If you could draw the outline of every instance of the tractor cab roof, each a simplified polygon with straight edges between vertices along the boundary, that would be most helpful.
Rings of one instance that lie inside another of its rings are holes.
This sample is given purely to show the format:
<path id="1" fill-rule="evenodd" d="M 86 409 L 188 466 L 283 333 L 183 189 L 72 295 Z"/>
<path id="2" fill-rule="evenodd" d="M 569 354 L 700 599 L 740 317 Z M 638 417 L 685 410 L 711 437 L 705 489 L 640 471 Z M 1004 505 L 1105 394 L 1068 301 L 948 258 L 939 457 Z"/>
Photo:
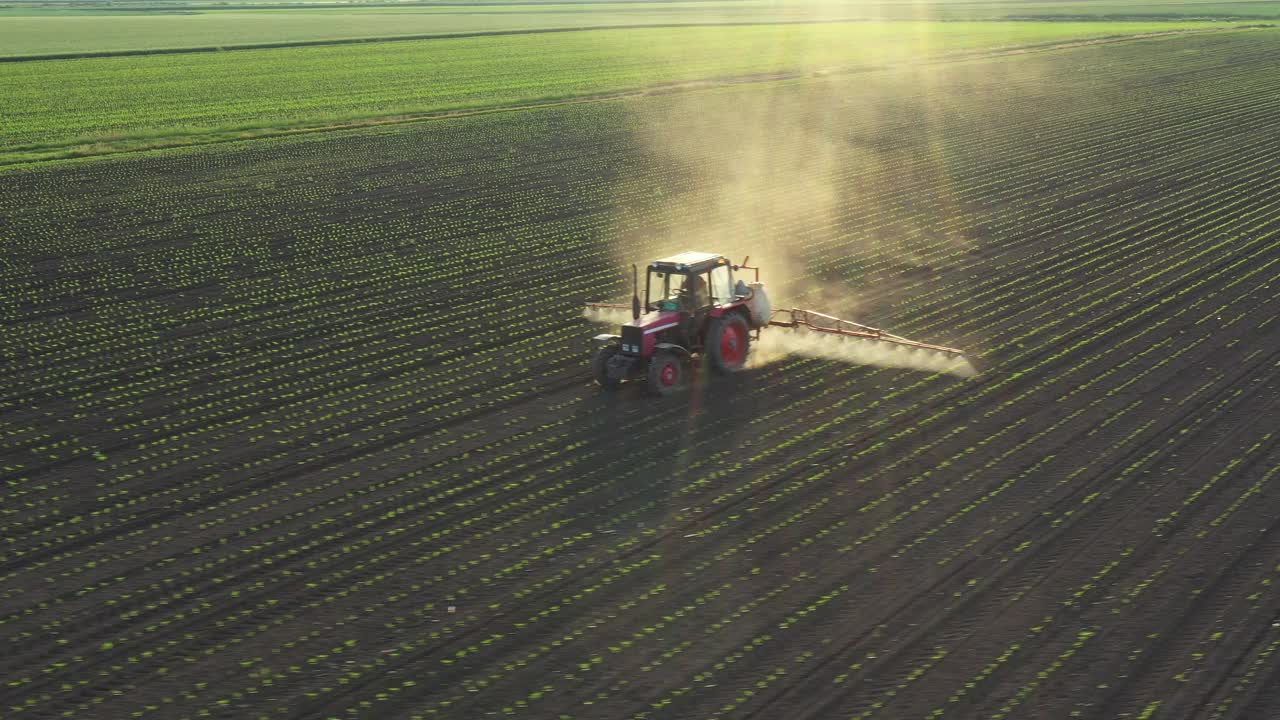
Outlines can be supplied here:
<path id="1" fill-rule="evenodd" d="M 656 260 L 650 264 L 650 268 L 660 272 L 690 274 L 699 274 L 707 272 L 720 265 L 729 265 L 730 261 L 722 255 L 700 252 L 683 252 L 676 255 Z"/>

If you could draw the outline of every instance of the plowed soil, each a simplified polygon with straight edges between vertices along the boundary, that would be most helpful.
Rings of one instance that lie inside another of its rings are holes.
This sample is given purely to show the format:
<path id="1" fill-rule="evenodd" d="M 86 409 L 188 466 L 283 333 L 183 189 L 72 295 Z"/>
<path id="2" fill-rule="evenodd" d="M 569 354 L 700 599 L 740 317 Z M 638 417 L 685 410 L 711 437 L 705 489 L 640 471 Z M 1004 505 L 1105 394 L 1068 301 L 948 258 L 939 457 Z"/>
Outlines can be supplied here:
<path id="1" fill-rule="evenodd" d="M 0 717 L 536 718 L 1266 718 L 1280 715 L 1280 326 L 1280 34 L 1262 31 L 1083 47 L 840 78 L 809 79 L 46 165 L 0 173 L 0 310 L 6 326 L 0 346 L 0 525 Z M 790 356 L 729 377 L 700 377 L 684 397 L 653 399 L 639 385 L 602 393 L 586 370 L 592 327 L 579 314 L 582 301 L 626 298 L 624 264 L 687 248 L 738 253 L 755 242 L 794 264 L 772 287 L 794 304 L 825 302 L 906 336 L 966 348 L 980 372 L 972 379 Z M 785 212 L 785 172 L 747 198 L 726 198 L 706 182 L 757 138 L 748 116 L 723 121 L 724 149 L 681 146 L 727 108 L 753 108 L 763 96 L 780 131 L 756 151 L 766 167 L 792 168 L 819 126 L 836 150 L 817 176 L 835 201 L 819 216 Z M 730 238 L 690 232 L 714 215 L 753 218 Z"/>

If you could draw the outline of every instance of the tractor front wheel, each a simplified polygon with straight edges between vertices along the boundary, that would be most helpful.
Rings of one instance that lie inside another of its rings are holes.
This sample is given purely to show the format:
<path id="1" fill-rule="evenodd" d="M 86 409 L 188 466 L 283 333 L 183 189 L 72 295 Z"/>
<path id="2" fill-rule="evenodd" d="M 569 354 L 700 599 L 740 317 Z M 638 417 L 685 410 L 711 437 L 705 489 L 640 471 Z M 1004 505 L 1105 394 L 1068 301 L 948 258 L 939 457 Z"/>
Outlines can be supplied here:
<path id="1" fill-rule="evenodd" d="M 591 365 L 592 372 L 597 382 L 602 388 L 610 390 L 617 388 L 621 382 L 619 378 L 611 377 L 608 372 L 608 362 L 620 351 L 616 345 L 608 344 L 599 347 L 595 352 L 592 358 Z"/>
<path id="2" fill-rule="evenodd" d="M 723 374 L 730 374 L 738 371 L 745 367 L 750 346 L 750 332 L 746 319 L 740 314 L 735 312 L 712 320 L 709 330 L 706 345 L 708 356 L 714 369 Z"/>
<path id="3" fill-rule="evenodd" d="M 673 352 L 666 350 L 658 350 L 653 356 L 649 363 L 648 376 L 648 385 L 651 392 L 663 396 L 668 396 L 683 390 L 686 380 L 688 366 L 684 358 Z"/>

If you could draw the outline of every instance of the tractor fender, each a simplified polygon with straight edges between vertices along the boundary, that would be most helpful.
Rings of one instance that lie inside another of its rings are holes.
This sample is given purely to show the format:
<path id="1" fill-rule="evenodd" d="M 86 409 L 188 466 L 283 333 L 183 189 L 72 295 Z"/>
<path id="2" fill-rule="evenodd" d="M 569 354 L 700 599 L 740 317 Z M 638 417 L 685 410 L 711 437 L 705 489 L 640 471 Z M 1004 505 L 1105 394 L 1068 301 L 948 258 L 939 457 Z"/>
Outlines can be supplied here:
<path id="1" fill-rule="evenodd" d="M 689 350 L 677 344 L 671 343 L 657 343 L 655 346 L 655 351 L 660 350 L 666 350 L 677 354 L 687 360 L 692 358 L 692 355 Z"/>
<path id="2" fill-rule="evenodd" d="M 592 337 L 592 343 L 597 347 L 617 342 L 620 340 L 620 336 L 613 334 L 600 334 Z"/>
<path id="3" fill-rule="evenodd" d="M 751 306 L 746 302 L 739 300 L 733 304 L 718 307 L 708 314 L 707 319 L 708 321 L 737 314 L 741 316 L 747 322 L 749 327 L 753 329 L 757 327 Z"/>

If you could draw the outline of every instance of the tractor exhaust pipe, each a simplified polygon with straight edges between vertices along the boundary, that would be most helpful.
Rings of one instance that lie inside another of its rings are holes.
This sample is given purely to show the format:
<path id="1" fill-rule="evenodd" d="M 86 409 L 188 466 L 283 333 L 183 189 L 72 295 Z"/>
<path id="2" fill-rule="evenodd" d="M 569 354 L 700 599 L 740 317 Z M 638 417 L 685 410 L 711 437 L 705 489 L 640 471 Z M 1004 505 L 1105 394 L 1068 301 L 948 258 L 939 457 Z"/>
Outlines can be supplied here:
<path id="1" fill-rule="evenodd" d="M 640 301 L 638 295 L 638 272 L 636 264 L 632 264 L 633 276 L 633 287 L 632 310 L 633 320 L 638 320 L 641 316 Z"/>

